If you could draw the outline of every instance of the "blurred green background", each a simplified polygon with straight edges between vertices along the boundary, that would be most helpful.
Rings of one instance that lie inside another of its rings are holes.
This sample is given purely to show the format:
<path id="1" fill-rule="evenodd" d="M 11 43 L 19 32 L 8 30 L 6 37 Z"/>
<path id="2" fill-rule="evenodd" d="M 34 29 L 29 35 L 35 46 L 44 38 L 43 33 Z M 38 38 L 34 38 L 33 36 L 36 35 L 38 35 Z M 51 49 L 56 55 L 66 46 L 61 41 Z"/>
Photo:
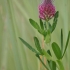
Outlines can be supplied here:
<path id="1" fill-rule="evenodd" d="M 33 37 L 36 36 L 40 39 L 40 40 L 42 40 L 42 36 L 29 24 L 29 18 L 31 18 L 38 22 L 39 22 L 38 13 L 38 7 L 40 3 L 43 0 L 0 0 L 0 70 L 40 70 L 40 63 L 38 59 L 36 58 L 34 53 L 32 52 L 27 48 L 22 43 L 19 39 L 18 37 L 21 37 L 35 48 L 34 42 L 33 41 Z M 67 38 L 68 32 L 70 29 L 70 0 L 54 0 L 54 5 L 56 6 L 56 10 L 60 11 L 59 12 L 59 15 L 57 27 L 56 28 L 52 35 L 52 41 L 56 41 L 60 46 L 60 32 L 61 28 L 63 28 L 64 38 L 64 46 Z M 66 53 L 63 59 L 63 63 L 65 68 L 65 70 L 70 70 L 70 43 L 69 41 L 69 45 Z M 41 43 L 42 41 L 40 41 L 40 42 Z"/>

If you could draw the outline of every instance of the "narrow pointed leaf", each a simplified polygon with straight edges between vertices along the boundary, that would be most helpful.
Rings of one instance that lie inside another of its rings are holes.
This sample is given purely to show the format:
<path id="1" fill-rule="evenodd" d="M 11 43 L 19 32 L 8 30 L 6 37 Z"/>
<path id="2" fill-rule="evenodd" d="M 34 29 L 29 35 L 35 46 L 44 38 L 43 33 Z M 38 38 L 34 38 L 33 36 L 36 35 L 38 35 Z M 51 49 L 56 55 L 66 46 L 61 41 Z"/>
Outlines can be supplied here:
<path id="1" fill-rule="evenodd" d="M 40 23 L 41 29 L 45 30 L 44 29 L 44 27 L 43 22 L 40 18 Z"/>
<path id="2" fill-rule="evenodd" d="M 52 26 L 51 33 L 55 30 L 57 23 L 57 19 L 59 14 L 58 10 L 55 14 Z"/>
<path id="3" fill-rule="evenodd" d="M 19 36 L 19 38 L 27 48 L 29 48 L 32 52 L 39 53 L 33 48 L 31 47 L 33 46 L 31 46 L 25 41 L 21 38 Z"/>
<path id="4" fill-rule="evenodd" d="M 31 25 L 36 29 L 37 29 L 37 30 L 40 34 L 44 35 L 44 30 L 43 30 L 39 27 L 38 23 L 33 20 L 34 19 L 29 19 Z"/>
<path id="5" fill-rule="evenodd" d="M 54 41 L 52 44 L 52 48 L 54 53 L 58 59 L 61 59 L 62 55 L 61 51 L 58 45 L 58 43 L 57 45 Z"/>
<path id="6" fill-rule="evenodd" d="M 35 45 L 38 51 L 42 54 L 43 54 L 41 47 L 39 43 L 39 41 L 37 37 L 34 37 L 34 39 Z"/>
<path id="7" fill-rule="evenodd" d="M 40 28 L 37 22 L 36 23 L 33 19 L 29 19 L 29 20 L 31 24 L 35 29 L 40 30 Z"/>
<path id="8" fill-rule="evenodd" d="M 51 57 L 51 53 L 49 49 L 47 52 Z"/>
<path id="9" fill-rule="evenodd" d="M 64 52 L 62 57 L 63 57 L 66 51 L 69 41 L 70 36 L 70 32 L 69 30 L 68 37 L 66 43 Z"/>
<path id="10" fill-rule="evenodd" d="M 63 52 L 63 30 L 61 28 L 61 52 Z"/>

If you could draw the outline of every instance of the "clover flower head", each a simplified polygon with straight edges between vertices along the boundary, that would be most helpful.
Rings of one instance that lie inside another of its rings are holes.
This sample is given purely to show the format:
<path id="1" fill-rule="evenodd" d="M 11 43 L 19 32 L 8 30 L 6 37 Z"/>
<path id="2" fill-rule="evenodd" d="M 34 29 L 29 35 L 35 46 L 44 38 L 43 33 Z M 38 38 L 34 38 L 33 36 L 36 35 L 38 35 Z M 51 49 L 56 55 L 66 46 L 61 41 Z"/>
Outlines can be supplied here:
<path id="1" fill-rule="evenodd" d="M 44 0 L 44 2 L 43 3 L 39 5 L 39 18 L 43 19 L 44 20 L 48 20 L 52 18 L 53 17 L 54 17 L 56 11 L 55 10 L 55 6 L 53 5 L 51 0 Z"/>

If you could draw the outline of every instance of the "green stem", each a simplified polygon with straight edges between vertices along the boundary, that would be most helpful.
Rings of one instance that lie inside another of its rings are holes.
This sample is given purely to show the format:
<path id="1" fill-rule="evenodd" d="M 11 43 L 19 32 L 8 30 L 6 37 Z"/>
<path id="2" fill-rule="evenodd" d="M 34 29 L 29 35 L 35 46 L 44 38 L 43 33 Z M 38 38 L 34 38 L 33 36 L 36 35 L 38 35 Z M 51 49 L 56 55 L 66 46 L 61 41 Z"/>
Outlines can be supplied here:
<path id="1" fill-rule="evenodd" d="M 37 56 L 38 58 L 46 69 L 49 70 L 49 69 L 44 63 L 41 59 L 38 54 L 36 54 L 36 58 Z"/>

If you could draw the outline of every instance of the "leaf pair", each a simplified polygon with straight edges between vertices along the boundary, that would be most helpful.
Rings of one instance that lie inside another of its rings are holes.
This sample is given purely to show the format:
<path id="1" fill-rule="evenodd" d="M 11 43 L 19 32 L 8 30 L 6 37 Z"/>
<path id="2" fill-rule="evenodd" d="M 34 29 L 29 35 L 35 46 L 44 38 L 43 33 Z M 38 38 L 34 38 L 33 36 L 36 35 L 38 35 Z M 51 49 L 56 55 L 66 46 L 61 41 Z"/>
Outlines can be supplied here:
<path id="1" fill-rule="evenodd" d="M 62 49 L 60 49 L 57 43 L 53 42 L 52 44 L 52 48 L 55 54 L 58 59 L 62 59 L 66 51 L 69 41 L 70 36 L 70 32 L 69 30 L 68 37 L 66 43 L 65 48 L 63 53 L 61 52 L 63 48 L 63 34 L 61 34 L 61 43 Z M 61 31 L 61 33 L 62 33 L 62 32 Z"/>
<path id="2" fill-rule="evenodd" d="M 63 57 L 65 53 L 69 42 L 70 36 L 70 31 L 69 31 L 66 43 L 64 51 L 62 57 Z"/>
<path id="3" fill-rule="evenodd" d="M 46 36 L 47 33 L 44 29 L 43 21 L 40 19 L 40 27 L 37 22 L 36 23 L 33 19 L 29 19 L 31 25 L 36 29 L 37 29 L 38 32 L 44 36 Z"/>

